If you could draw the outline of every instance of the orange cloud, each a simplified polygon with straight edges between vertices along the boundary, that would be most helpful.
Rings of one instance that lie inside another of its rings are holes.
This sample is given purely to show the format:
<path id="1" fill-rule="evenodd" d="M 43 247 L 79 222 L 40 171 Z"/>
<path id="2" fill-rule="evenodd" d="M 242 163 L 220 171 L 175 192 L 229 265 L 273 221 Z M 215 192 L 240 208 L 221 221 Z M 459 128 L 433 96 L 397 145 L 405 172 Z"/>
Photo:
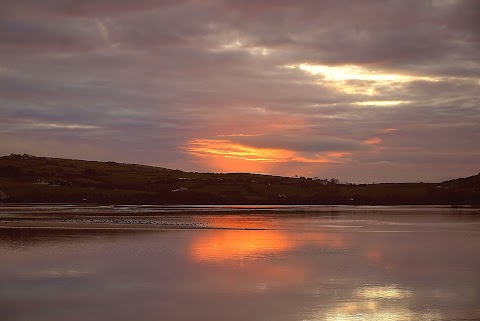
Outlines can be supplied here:
<path id="1" fill-rule="evenodd" d="M 279 163 L 295 162 L 300 163 L 327 163 L 332 162 L 349 154 L 350 153 L 330 153 L 323 155 L 318 154 L 311 157 L 302 156 L 294 150 L 282 149 L 253 147 L 243 144 L 233 142 L 227 139 L 191 139 L 188 143 L 185 149 L 188 153 L 198 157 L 207 163 L 208 165 L 216 170 L 230 172 L 267 172 L 274 164 Z"/>
<path id="2" fill-rule="evenodd" d="M 194 139 L 189 142 L 187 149 L 189 152 L 198 156 L 220 156 L 226 158 L 230 158 L 241 159 L 250 161 L 265 162 L 277 162 L 286 160 L 295 156 L 295 152 L 291 151 L 278 149 L 260 148 L 251 147 L 226 140 L 214 139 Z"/>
<path id="3" fill-rule="evenodd" d="M 347 152 L 331 152 L 333 153 L 328 153 L 328 156 L 334 158 L 340 158 L 348 156 L 352 154 L 353 153 Z"/>
<path id="4" fill-rule="evenodd" d="M 188 144 L 186 150 L 191 154 L 198 157 L 210 167 L 216 171 L 225 172 L 239 172 L 262 173 L 268 172 L 273 163 L 285 161 L 293 156 L 295 152 L 285 150 L 249 147 L 241 144 L 234 143 L 228 140 L 218 139 L 193 139 Z"/>
<path id="5" fill-rule="evenodd" d="M 380 144 L 383 140 L 381 138 L 377 137 L 372 137 L 374 138 L 370 138 L 363 141 L 364 144 L 371 145 L 376 145 Z"/>

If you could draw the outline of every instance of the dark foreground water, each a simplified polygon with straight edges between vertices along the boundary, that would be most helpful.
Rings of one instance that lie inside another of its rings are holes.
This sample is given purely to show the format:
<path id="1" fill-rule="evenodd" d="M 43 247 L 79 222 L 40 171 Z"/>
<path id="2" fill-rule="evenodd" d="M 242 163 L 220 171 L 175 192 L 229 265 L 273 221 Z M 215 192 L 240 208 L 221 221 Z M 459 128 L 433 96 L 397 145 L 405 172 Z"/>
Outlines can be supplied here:
<path id="1" fill-rule="evenodd" d="M 154 211 L 146 213 L 142 220 L 157 220 L 184 223 L 202 223 L 210 229 L 169 229 L 153 231 L 4 228 L 0 229 L 0 319 L 4 321 L 17 320 L 46 320 L 50 321 L 79 320 L 202 320 L 215 321 L 254 320 L 264 321 L 301 320 L 480 320 L 480 215 L 473 210 L 426 208 L 319 208 L 295 209 L 294 215 L 282 208 L 261 214 L 253 208 L 248 208 L 248 213 L 234 212 L 228 215 L 212 212 L 203 214 L 197 206 L 194 212 L 156 217 Z M 16 216 L 19 210 L 2 209 L 0 218 Z"/>

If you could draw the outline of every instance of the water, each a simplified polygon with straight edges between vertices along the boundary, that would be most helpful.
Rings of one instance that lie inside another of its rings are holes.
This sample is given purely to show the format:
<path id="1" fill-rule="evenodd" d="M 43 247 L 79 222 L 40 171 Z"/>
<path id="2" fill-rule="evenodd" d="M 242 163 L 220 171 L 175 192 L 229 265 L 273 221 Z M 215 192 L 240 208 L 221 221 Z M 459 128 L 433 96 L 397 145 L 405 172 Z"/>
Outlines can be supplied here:
<path id="1" fill-rule="evenodd" d="M 67 227 L 63 228 L 0 228 L 0 320 L 175 320 L 273 320 L 480 320 L 480 216 L 478 211 L 440 208 L 413 207 L 342 207 L 248 208 L 246 214 L 236 207 L 222 208 L 182 208 L 179 213 L 165 214 L 161 208 L 130 207 L 114 208 L 18 207 L 0 209 L 0 220 L 15 220 L 21 217 L 38 220 L 36 213 L 42 213 L 41 220 L 70 220 L 72 208 L 82 213 L 78 221 L 96 214 L 111 220 L 133 216 L 144 221 L 167 222 L 171 225 L 153 225 L 154 229 L 128 228 L 100 229 Z"/>

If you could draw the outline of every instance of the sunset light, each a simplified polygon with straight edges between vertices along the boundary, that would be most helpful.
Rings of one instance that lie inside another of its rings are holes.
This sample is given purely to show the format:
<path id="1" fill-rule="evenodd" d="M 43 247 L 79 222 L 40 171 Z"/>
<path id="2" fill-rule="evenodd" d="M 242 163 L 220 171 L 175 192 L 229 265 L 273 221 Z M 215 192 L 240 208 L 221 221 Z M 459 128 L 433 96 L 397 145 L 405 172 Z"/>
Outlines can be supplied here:
<path id="1" fill-rule="evenodd" d="M 402 289 L 397 286 L 393 285 L 387 286 L 372 286 L 360 288 L 355 291 L 355 295 L 362 298 L 369 300 L 376 299 L 402 299 L 407 298 L 411 296 L 411 292 L 406 289 Z"/>
<path id="2" fill-rule="evenodd" d="M 266 230 L 259 234 L 254 231 L 233 230 L 227 231 L 219 231 L 204 237 L 200 237 L 194 241 L 190 249 L 190 254 L 194 260 L 203 261 L 220 261 L 244 259 L 251 259 L 260 258 L 270 254 L 279 253 L 294 248 L 295 244 L 291 242 L 286 234 L 282 232 Z"/>
<path id="3" fill-rule="evenodd" d="M 414 76 L 382 72 L 374 69 L 370 69 L 355 65 L 334 66 L 306 64 L 292 65 L 291 67 L 299 69 L 313 75 L 322 75 L 327 80 L 338 81 L 353 80 L 357 80 L 381 82 L 402 82 L 414 80 L 433 80 L 433 78 L 425 77 L 418 77 Z"/>
<path id="4" fill-rule="evenodd" d="M 194 139 L 189 141 L 185 149 L 190 154 L 196 156 L 198 160 L 203 161 L 211 167 L 219 171 L 232 172 L 238 171 L 243 172 L 248 170 L 256 173 L 266 172 L 275 164 L 288 163 L 303 163 L 320 164 L 341 162 L 353 153 L 347 152 L 336 151 L 328 152 L 303 154 L 293 150 L 284 149 L 264 148 L 249 146 L 224 139 Z"/>
<path id="5" fill-rule="evenodd" d="M 242 42 L 240 40 L 236 40 L 229 43 L 222 44 L 219 49 L 213 51 L 216 51 L 241 51 L 246 52 L 254 56 L 266 56 L 268 55 L 272 52 L 269 48 L 257 46 L 250 46 L 246 45 Z"/>
<path id="6" fill-rule="evenodd" d="M 276 230 L 262 230 L 260 234 L 251 230 L 240 229 L 218 231 L 207 236 L 195 239 L 190 248 L 190 254 L 194 260 L 201 261 L 228 261 L 234 259 L 258 259 L 288 251 L 304 246 L 315 245 L 323 248 L 340 250 L 347 248 L 348 242 L 344 237 L 333 234 L 311 233 L 306 233 L 300 237 L 284 231 Z M 239 222 L 238 226 L 249 226 L 243 222 Z M 268 227 L 268 223 L 261 226 Z"/>
<path id="7" fill-rule="evenodd" d="M 211 234 L 194 239 L 190 248 L 190 254 L 195 261 L 228 261 L 234 259 L 256 259 L 278 254 L 295 249 L 302 246 L 315 245 L 324 248 L 339 250 L 347 248 L 349 244 L 348 240 L 343 236 L 332 233 L 305 232 L 301 236 L 277 229 L 267 221 L 264 221 L 260 224 L 256 221 L 245 218 L 222 216 L 214 217 L 209 220 L 209 225 L 218 228 L 227 228 L 227 230 L 221 230 Z M 256 232 L 255 229 L 261 229 L 260 233 Z"/>
<path id="8" fill-rule="evenodd" d="M 44 2 L 1 1 L 0 10 L 7 19 L 0 32 L 1 80 L 0 119 L 2 123 L 0 151 L 5 155 L 12 153 L 139 163 L 187 171 L 234 172 L 238 171 L 316 177 L 336 177 L 343 181 L 364 183 L 383 180 L 436 182 L 447 177 L 468 176 L 478 172 L 478 126 L 473 125 L 478 114 L 479 63 L 476 1 L 357 1 L 342 3 L 335 1 L 186 1 L 121 0 L 119 4 L 113 0 L 91 1 L 53 1 Z M 384 128 L 402 128 L 401 134 L 385 135 Z M 270 137 L 239 138 L 232 135 L 239 134 Z M 379 137 L 382 147 L 366 139 Z"/>
<path id="9" fill-rule="evenodd" d="M 195 139 L 190 141 L 187 149 L 189 152 L 198 156 L 220 156 L 226 158 L 240 159 L 244 160 L 260 162 L 275 162 L 284 161 L 294 156 L 294 152 L 285 150 L 262 148 L 256 148 L 234 143 L 228 140 L 206 139 Z"/>
<path id="10" fill-rule="evenodd" d="M 0 321 L 128 320 L 283 321 L 435 321 L 480 319 L 480 147 L 480 0 L 383 0 L 351 1 L 319 0 L 45 0 L 0 0 Z"/>
<path id="11" fill-rule="evenodd" d="M 362 102 L 357 102 L 353 103 L 356 105 L 365 106 L 380 106 L 378 107 L 387 106 L 395 106 L 397 105 L 409 103 L 409 101 L 360 101 Z"/>
<path id="12" fill-rule="evenodd" d="M 391 88 L 399 88 L 406 83 L 419 80 L 424 81 L 436 81 L 441 80 L 438 78 L 395 73 L 380 70 L 373 68 L 369 68 L 357 65 L 345 65 L 333 66 L 302 63 L 300 64 L 286 65 L 286 69 L 295 69 L 300 70 L 308 74 L 321 77 L 318 81 L 318 85 L 327 85 L 333 87 L 338 90 L 350 94 L 362 94 L 372 96 L 377 95 L 380 89 Z M 396 105 L 405 102 L 403 101 L 372 101 L 369 105 Z M 355 104 L 363 105 L 364 103 L 360 102 Z"/>
<path id="13" fill-rule="evenodd" d="M 374 137 L 367 139 L 363 141 L 364 144 L 371 145 L 376 145 L 381 143 L 382 141 L 382 139 L 378 137 Z"/>
<path id="14" fill-rule="evenodd" d="M 194 139 L 189 142 L 186 148 L 187 152 L 196 157 L 201 162 L 213 170 L 223 172 L 239 172 L 268 173 L 274 163 L 283 162 L 293 157 L 295 153 L 291 151 L 274 149 L 251 147 L 233 142 L 229 140 L 217 139 Z"/>

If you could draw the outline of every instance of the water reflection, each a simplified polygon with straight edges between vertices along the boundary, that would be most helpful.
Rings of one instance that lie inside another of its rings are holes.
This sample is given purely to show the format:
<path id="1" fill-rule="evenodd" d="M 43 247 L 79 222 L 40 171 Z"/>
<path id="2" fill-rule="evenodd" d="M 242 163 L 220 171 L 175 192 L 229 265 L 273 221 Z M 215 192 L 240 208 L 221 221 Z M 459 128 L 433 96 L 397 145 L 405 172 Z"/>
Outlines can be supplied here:
<path id="1" fill-rule="evenodd" d="M 27 279 L 34 279 L 38 280 L 43 279 L 64 279 L 79 278 L 90 275 L 94 274 L 94 270 L 84 269 L 79 269 L 75 267 L 46 267 L 48 268 L 31 271 L 27 271 L 21 276 Z"/>
<path id="2" fill-rule="evenodd" d="M 190 255 L 196 261 L 228 261 L 246 259 L 265 258 L 269 256 L 278 255 L 282 253 L 310 247 L 324 249 L 339 250 L 348 248 L 348 240 L 343 236 L 338 234 L 328 233 L 305 233 L 301 234 L 279 231 L 264 230 L 260 231 L 225 230 L 223 231 L 214 231 L 194 239 L 190 247 Z"/>
<path id="3" fill-rule="evenodd" d="M 412 294 L 411 290 L 394 285 L 388 285 L 386 286 L 367 286 L 361 287 L 353 291 L 352 301 L 342 302 L 335 304 L 325 312 L 319 311 L 313 320 L 337 321 L 380 320 L 407 321 L 420 319 L 423 320 L 432 320 L 428 314 L 416 315 L 410 310 L 408 300 Z"/>
<path id="4" fill-rule="evenodd" d="M 375 299 L 402 299 L 407 298 L 411 296 L 411 291 L 407 289 L 402 289 L 395 285 L 388 286 L 372 286 L 364 287 L 360 288 L 355 291 L 355 295 L 360 298 L 368 300 Z"/>
<path id="5" fill-rule="evenodd" d="M 216 231 L 199 237 L 193 240 L 190 249 L 190 253 L 193 259 L 197 261 L 228 261 L 241 259 L 265 257 L 265 256 L 290 250 L 295 247 L 294 241 L 289 238 L 287 233 L 275 231 L 250 231 L 226 230 L 224 231 Z"/>
<path id="6" fill-rule="evenodd" d="M 253 259 L 265 258 L 300 249 L 311 247 L 336 250 L 348 248 L 348 241 L 345 236 L 339 233 L 303 232 L 295 232 L 279 230 L 271 230 L 276 226 L 268 221 L 262 221 L 260 225 L 257 220 L 248 220 L 240 216 L 217 217 L 210 219 L 209 225 L 219 227 L 238 228 L 234 229 L 211 231 L 193 239 L 190 248 L 190 254 L 193 260 L 201 262 L 203 261 L 232 262 L 236 260 Z M 261 230 L 250 230 L 260 228 L 261 225 Z"/>
<path id="7" fill-rule="evenodd" d="M 180 219 L 190 221 L 198 220 L 218 229 L 190 229 L 135 233 L 130 232 L 90 231 L 16 230 L 0 234 L 0 309 L 3 321 L 36 320 L 54 321 L 92 318 L 102 320 L 207 320 L 211 321 L 230 320 L 319 321 L 328 320 L 354 321 L 363 320 L 471 320 L 480 318 L 478 306 L 480 291 L 478 281 L 480 237 L 462 226 L 444 227 L 433 226 L 428 232 L 392 233 L 391 223 L 364 217 L 330 218 L 309 216 L 284 218 L 258 215 L 204 216 L 183 214 Z M 394 228 L 412 231 L 416 221 L 412 215 L 412 221 Z M 396 221 L 392 215 L 388 221 Z"/>
<path id="8" fill-rule="evenodd" d="M 405 306 L 397 306 L 387 305 L 374 301 L 368 301 L 364 302 L 351 302 L 339 303 L 335 305 L 324 314 L 320 312 L 311 320 L 340 321 L 410 321 L 414 320 L 433 321 L 444 320 L 444 318 L 439 311 L 412 311 L 406 303 Z"/>
<path id="9" fill-rule="evenodd" d="M 404 233 L 377 233 L 383 229 L 389 232 L 390 221 L 384 226 L 373 220 L 360 223 L 374 227 L 375 233 L 366 234 L 358 229 L 344 229 L 323 224 L 319 225 L 313 220 L 306 224 L 309 228 L 293 231 L 276 222 L 270 222 L 265 218 L 250 221 L 242 216 L 209 218 L 211 226 L 234 229 L 200 233 L 191 239 L 189 254 L 193 262 L 213 264 L 218 267 L 212 270 L 225 291 L 242 289 L 251 293 L 273 294 L 280 289 L 302 288 L 320 301 L 319 308 L 305 315 L 302 320 L 442 320 L 446 317 L 431 301 L 439 291 L 430 286 L 434 280 L 452 273 L 451 267 L 458 265 L 451 258 L 465 262 L 465 253 L 451 251 L 455 234 L 414 232 Z M 416 280 L 416 291 L 400 284 L 390 283 L 394 279 L 405 284 L 410 280 Z M 452 304 L 452 296 L 447 299 L 442 297 L 443 304 Z M 472 302 L 477 295 L 473 294 L 464 302 Z M 427 310 L 421 305 L 430 302 Z M 345 226 L 349 227 L 353 222 L 347 221 Z M 228 266 L 234 269 L 224 269 Z"/>
<path id="10" fill-rule="evenodd" d="M 380 309 L 375 302 L 352 302 L 350 303 L 343 303 L 336 305 L 336 307 L 326 313 L 324 318 L 317 320 L 334 321 L 407 321 L 418 320 L 410 310 L 401 308 L 394 308 Z M 420 320 L 433 320 L 433 319 L 421 317 L 423 318 Z"/>

